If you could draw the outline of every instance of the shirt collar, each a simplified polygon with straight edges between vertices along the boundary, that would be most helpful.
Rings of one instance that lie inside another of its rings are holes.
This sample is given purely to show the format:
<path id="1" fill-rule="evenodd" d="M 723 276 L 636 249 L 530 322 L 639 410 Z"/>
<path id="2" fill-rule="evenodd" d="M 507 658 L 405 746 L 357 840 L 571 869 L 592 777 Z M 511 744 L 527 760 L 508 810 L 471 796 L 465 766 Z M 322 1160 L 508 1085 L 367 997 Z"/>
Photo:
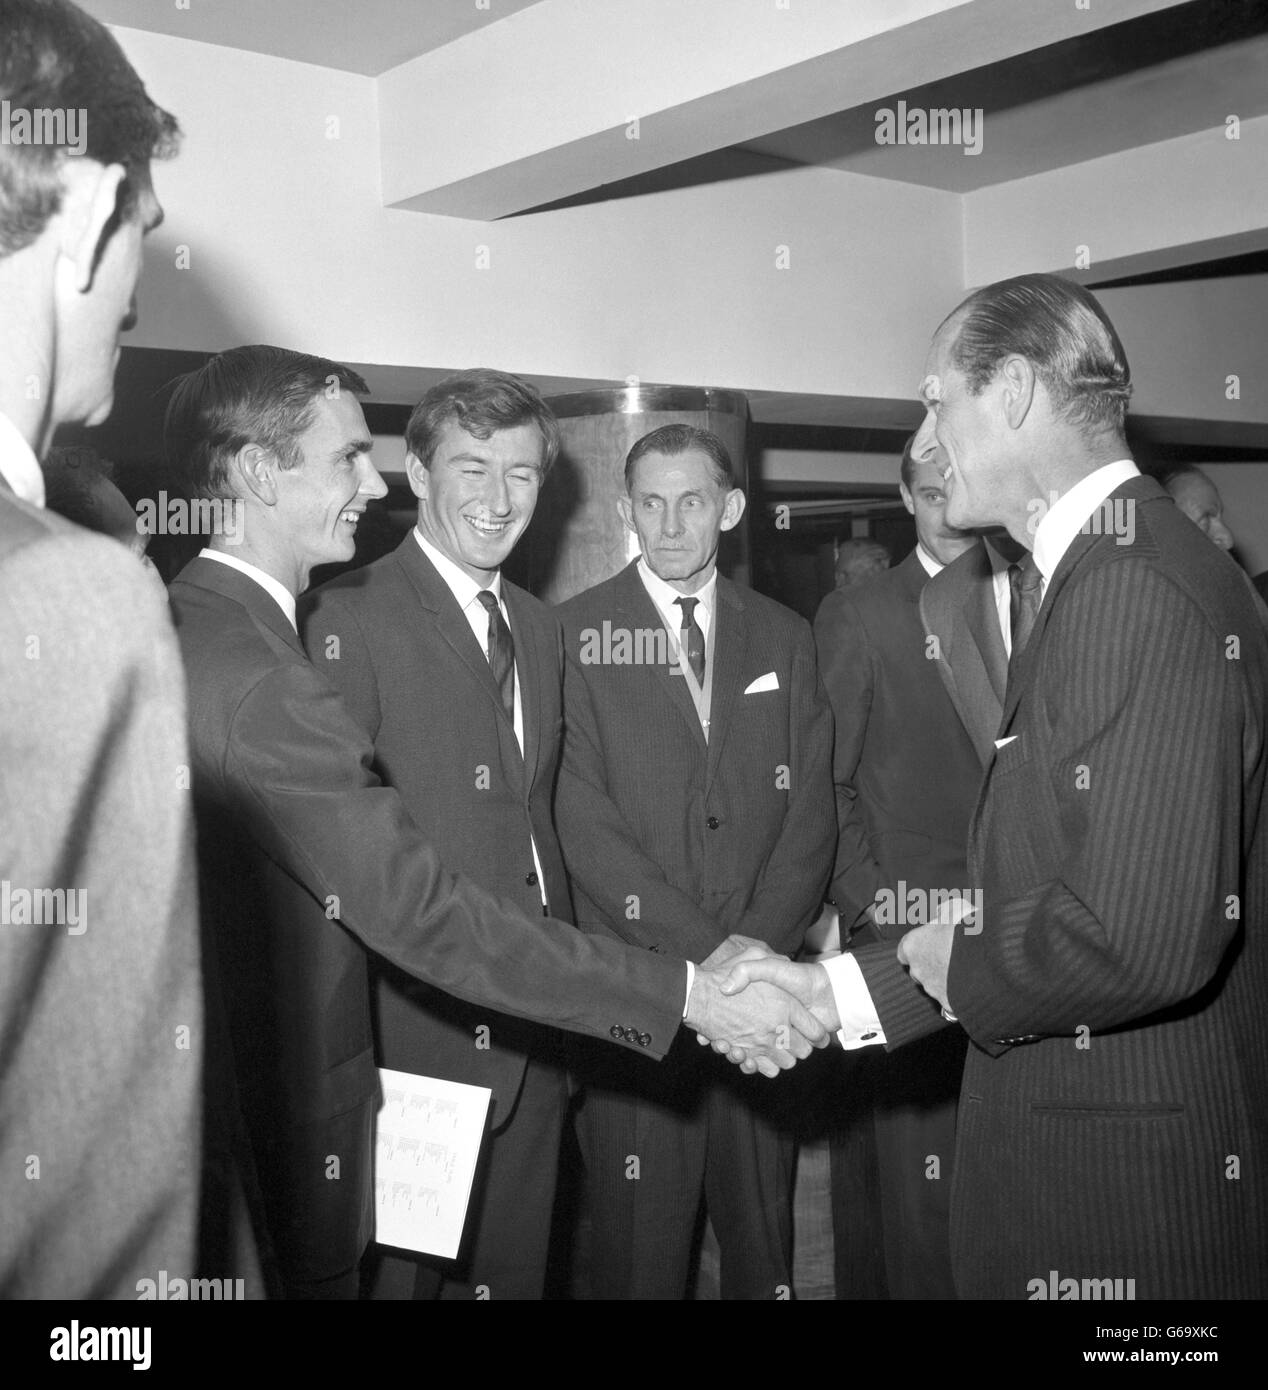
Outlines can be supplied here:
<path id="1" fill-rule="evenodd" d="M 677 600 L 690 597 L 699 601 L 697 613 L 702 609 L 709 616 L 713 611 L 717 585 L 717 573 L 716 564 L 709 578 L 701 588 L 693 594 L 685 595 L 654 573 L 642 555 L 637 564 L 638 574 L 654 603 L 673 629 L 681 627 L 682 609 L 677 605 Z"/>
<path id="2" fill-rule="evenodd" d="M 1139 469 L 1131 459 L 1121 459 L 1098 468 L 1081 479 L 1051 505 L 1039 522 L 1034 535 L 1033 556 L 1046 588 L 1061 560 L 1083 526 L 1111 493 L 1131 478 L 1139 475 Z"/>
<path id="3" fill-rule="evenodd" d="M 204 547 L 199 553 L 199 558 L 205 558 L 227 565 L 252 579 L 271 596 L 282 610 L 292 628 L 297 630 L 295 596 L 275 578 L 256 566 L 228 553 Z"/>
<path id="4" fill-rule="evenodd" d="M 16 426 L 4 413 L 0 411 L 0 474 L 19 498 L 37 507 L 45 507 L 45 486 L 41 467 L 32 449 Z"/>
<path id="5" fill-rule="evenodd" d="M 477 594 L 486 588 L 496 595 L 500 606 L 502 602 L 500 571 L 496 572 L 488 585 L 481 585 L 456 563 L 425 538 L 416 525 L 413 534 L 422 551 L 435 567 L 461 608 L 465 611 L 476 599 Z"/>
<path id="6" fill-rule="evenodd" d="M 917 556 L 928 577 L 932 578 L 942 570 L 945 566 L 932 557 L 924 547 L 922 543 L 918 542 L 916 549 Z"/>

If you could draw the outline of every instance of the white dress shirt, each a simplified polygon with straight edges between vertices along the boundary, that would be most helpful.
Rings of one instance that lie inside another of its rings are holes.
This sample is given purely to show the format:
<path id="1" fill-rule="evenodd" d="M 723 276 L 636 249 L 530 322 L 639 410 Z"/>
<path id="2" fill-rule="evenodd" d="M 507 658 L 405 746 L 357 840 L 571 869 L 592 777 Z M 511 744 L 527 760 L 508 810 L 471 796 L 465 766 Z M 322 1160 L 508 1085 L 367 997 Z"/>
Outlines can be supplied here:
<path id="1" fill-rule="evenodd" d="M 296 597 L 275 578 L 256 566 L 237 557 L 218 550 L 204 548 L 199 551 L 199 557 L 216 561 L 236 570 L 255 581 L 275 600 L 293 629 L 297 631 L 296 610 Z"/>
<path id="2" fill-rule="evenodd" d="M 717 584 L 716 565 L 705 584 L 694 594 L 685 595 L 654 573 L 641 555 L 636 566 L 639 577 L 665 623 L 677 642 L 683 623 L 683 609 L 676 601 L 683 598 L 693 598 L 697 600 L 694 616 L 707 645 L 716 602 Z"/>
<path id="3" fill-rule="evenodd" d="M 423 552 L 435 567 L 457 601 L 487 661 L 489 613 L 478 599 L 478 594 L 486 588 L 493 593 L 509 629 L 510 620 L 502 594 L 500 572 L 496 573 L 487 585 L 481 585 L 456 563 L 426 539 L 416 525 L 412 533 Z M 522 757 L 524 753 L 524 734 L 521 687 L 517 662 L 513 670 L 513 718 L 514 732 Z M 542 905 L 548 908 L 545 877 L 535 841 L 530 829 L 530 842 Z"/>
<path id="4" fill-rule="evenodd" d="M 16 496 L 37 507 L 45 507 L 45 490 L 42 470 L 36 457 L 23 435 L 4 413 L 0 411 L 0 473 Z"/>

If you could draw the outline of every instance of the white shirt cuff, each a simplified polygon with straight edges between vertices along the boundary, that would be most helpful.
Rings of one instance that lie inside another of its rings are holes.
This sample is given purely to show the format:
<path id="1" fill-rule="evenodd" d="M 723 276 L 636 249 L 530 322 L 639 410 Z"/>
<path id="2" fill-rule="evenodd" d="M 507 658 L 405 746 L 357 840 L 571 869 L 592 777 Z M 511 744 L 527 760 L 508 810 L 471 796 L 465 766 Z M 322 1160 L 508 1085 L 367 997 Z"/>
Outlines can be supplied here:
<path id="1" fill-rule="evenodd" d="M 686 1018 L 695 977 L 695 966 L 693 962 L 687 960 L 687 978 L 686 995 L 684 1001 L 682 1013 L 683 1020 Z"/>
<path id="2" fill-rule="evenodd" d="M 836 1035 L 843 1049 L 851 1050 L 874 1045 L 884 1045 L 886 1041 L 875 1007 L 859 964 L 852 954 L 847 953 L 819 961 L 827 973 L 841 1027 Z"/>

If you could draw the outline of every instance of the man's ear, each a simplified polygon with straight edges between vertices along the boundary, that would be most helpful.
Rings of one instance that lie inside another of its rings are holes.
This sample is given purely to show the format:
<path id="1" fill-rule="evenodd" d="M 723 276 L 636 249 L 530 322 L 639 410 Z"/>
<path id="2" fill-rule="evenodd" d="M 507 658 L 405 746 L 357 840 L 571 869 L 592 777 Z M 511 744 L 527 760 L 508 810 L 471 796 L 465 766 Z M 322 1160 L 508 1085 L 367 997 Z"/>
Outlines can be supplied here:
<path id="1" fill-rule="evenodd" d="M 419 458 L 412 452 L 407 452 L 406 459 L 406 469 L 407 479 L 412 492 L 420 500 L 425 500 L 428 495 L 428 470 Z"/>
<path id="2" fill-rule="evenodd" d="M 636 532 L 632 511 L 632 502 L 628 494 L 618 496 L 616 505 L 620 516 L 626 527 L 632 532 Z"/>
<path id="3" fill-rule="evenodd" d="M 914 516 L 914 500 L 910 491 L 905 482 L 900 479 L 899 485 L 900 489 L 900 497 L 908 513 Z"/>
<path id="4" fill-rule="evenodd" d="M 732 488 L 727 494 L 724 505 L 720 529 L 724 531 L 729 531 L 737 525 L 743 514 L 746 506 L 746 496 L 740 488 Z"/>
<path id="5" fill-rule="evenodd" d="M 1007 357 L 1000 369 L 1003 392 L 1002 398 L 1005 418 L 1010 428 L 1017 429 L 1023 424 L 1033 404 L 1036 385 L 1036 377 L 1033 365 L 1025 357 L 1015 354 Z"/>
<path id="6" fill-rule="evenodd" d="M 122 191 L 127 175 L 123 166 L 118 164 L 104 165 L 87 158 L 75 157 L 62 160 L 63 193 L 60 252 L 73 268 L 73 286 L 78 293 L 85 293 L 90 289 L 102 252 L 119 225 Z"/>
<path id="7" fill-rule="evenodd" d="M 277 464 L 275 456 L 268 450 L 257 444 L 247 444 L 236 453 L 230 465 L 230 473 L 235 485 L 234 491 L 244 496 L 248 493 L 266 506 L 273 507 L 277 502 L 278 492 L 276 476 Z"/>

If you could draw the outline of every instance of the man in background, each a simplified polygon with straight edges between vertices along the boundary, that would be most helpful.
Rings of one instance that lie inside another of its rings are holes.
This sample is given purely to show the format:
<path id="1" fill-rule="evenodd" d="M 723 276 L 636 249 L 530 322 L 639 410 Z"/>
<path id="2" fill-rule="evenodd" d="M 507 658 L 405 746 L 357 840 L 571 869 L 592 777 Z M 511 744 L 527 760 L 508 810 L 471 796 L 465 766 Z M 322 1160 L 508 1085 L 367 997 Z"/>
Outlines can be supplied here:
<path id="1" fill-rule="evenodd" d="M 837 589 L 847 588 L 863 582 L 874 575 L 885 572 L 890 566 L 889 552 L 881 543 L 867 538 L 853 538 L 840 543 L 834 568 L 834 584 Z"/>
<path id="2" fill-rule="evenodd" d="M 738 523 L 745 503 L 724 444 L 713 433 L 671 424 L 640 438 L 627 455 L 621 516 L 640 541 L 641 557 L 614 577 L 561 605 L 565 644 L 565 758 L 555 813 L 580 927 L 589 934 L 628 941 L 647 954 L 683 955 L 702 962 L 733 932 L 794 953 L 820 912 L 832 855 L 831 718 L 816 669 L 811 629 L 788 609 L 717 575 L 720 535 Z M 681 1300 L 686 1294 L 690 1257 L 702 1198 L 720 1247 L 722 1298 L 777 1298 L 791 1291 L 791 1136 L 767 1110 L 769 1101 L 684 1035 L 660 1069 L 627 1067 L 619 1057 L 593 1056 L 577 1128 L 587 1175 L 591 1240 L 586 1261 L 592 1298 Z"/>
<path id="3" fill-rule="evenodd" d="M 153 104 L 109 32 L 65 0 L 0 0 L 0 97 L 12 111 L 69 113 L 85 122 L 79 154 L 66 145 L 0 143 L 0 843 L 0 1029 L 0 1296 L 7 1298 L 136 1298 L 141 1280 L 193 1276 L 198 1215 L 202 1009 L 188 795 L 180 778 L 187 761 L 182 677 L 162 598 L 123 548 L 47 512 L 40 458 L 60 423 L 101 423 L 110 414 L 119 337 L 133 322 L 142 240 L 163 215 L 150 185 L 150 162 L 175 144 L 176 121 Z"/>
<path id="4" fill-rule="evenodd" d="M 819 664 L 836 723 L 834 766 L 839 833 L 830 895 L 840 912 L 842 944 L 857 947 L 901 938 L 903 914 L 886 911 L 909 893 L 967 887 L 966 841 L 982 767 L 929 655 L 918 603 L 928 580 L 982 542 L 947 522 L 944 482 L 931 457 L 913 457 L 911 439 L 902 451 L 899 494 L 916 524 L 917 545 L 902 562 L 864 584 L 826 595 L 814 621 Z M 839 1298 L 861 1296 L 915 1299 L 954 1298 L 949 1249 L 949 1209 L 956 1108 L 967 1040 L 960 1030 L 943 1029 L 893 1055 L 864 1047 L 851 1054 L 845 1130 L 832 1142 L 832 1170 Z M 878 1243 L 884 1247 L 883 1269 L 869 1269 L 858 1256 Z M 879 1211 L 866 1203 L 871 1189 L 879 1188 Z"/>
<path id="5" fill-rule="evenodd" d="M 1182 465 L 1167 470 L 1159 476 L 1159 480 L 1174 500 L 1178 508 L 1220 549 L 1231 552 L 1234 545 L 1234 538 L 1223 518 L 1223 504 L 1218 490 L 1208 476 L 1195 465 Z"/>

